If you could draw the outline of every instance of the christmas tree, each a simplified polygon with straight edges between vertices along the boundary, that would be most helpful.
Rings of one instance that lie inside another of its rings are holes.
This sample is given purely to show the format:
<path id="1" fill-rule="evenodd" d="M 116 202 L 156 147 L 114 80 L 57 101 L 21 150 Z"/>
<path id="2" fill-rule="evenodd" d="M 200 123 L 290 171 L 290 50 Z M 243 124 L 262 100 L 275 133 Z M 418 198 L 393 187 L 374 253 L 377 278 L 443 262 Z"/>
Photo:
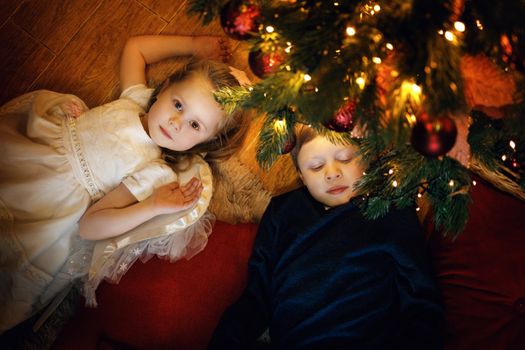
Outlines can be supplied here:
<path id="1" fill-rule="evenodd" d="M 249 66 L 261 80 L 249 87 L 217 91 L 216 98 L 227 107 L 256 109 L 265 115 L 257 152 L 257 161 L 267 170 L 280 155 L 289 151 L 294 145 L 294 124 L 307 124 L 334 140 L 352 142 L 358 145 L 363 159 L 371 165 L 357 185 L 365 196 L 364 211 L 369 218 L 382 217 L 392 206 L 405 207 L 424 196 L 432 208 L 436 226 L 446 234 L 460 233 L 468 218 L 469 191 L 473 183 L 467 167 L 480 169 L 504 181 L 522 200 L 525 187 L 525 105 L 521 90 L 525 65 L 525 1 L 506 0 L 495 2 L 483 0 L 471 1 L 416 0 L 314 1 L 196 0 L 190 2 L 190 13 L 200 15 L 205 25 L 219 16 L 225 33 L 237 40 L 250 40 Z M 494 109 L 484 108 L 482 99 L 490 99 L 491 94 L 497 94 L 505 108 Z M 489 88 L 479 90 L 480 83 Z"/>

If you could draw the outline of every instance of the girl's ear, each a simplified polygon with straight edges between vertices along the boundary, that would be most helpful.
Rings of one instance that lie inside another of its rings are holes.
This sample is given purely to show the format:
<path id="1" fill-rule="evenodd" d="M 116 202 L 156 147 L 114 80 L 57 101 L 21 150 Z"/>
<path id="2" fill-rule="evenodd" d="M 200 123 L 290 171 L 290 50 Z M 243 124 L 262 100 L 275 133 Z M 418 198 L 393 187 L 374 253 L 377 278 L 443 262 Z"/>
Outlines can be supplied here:
<path id="1" fill-rule="evenodd" d="M 303 176 L 300 170 L 298 169 L 297 171 L 300 179 L 304 184 Z"/>

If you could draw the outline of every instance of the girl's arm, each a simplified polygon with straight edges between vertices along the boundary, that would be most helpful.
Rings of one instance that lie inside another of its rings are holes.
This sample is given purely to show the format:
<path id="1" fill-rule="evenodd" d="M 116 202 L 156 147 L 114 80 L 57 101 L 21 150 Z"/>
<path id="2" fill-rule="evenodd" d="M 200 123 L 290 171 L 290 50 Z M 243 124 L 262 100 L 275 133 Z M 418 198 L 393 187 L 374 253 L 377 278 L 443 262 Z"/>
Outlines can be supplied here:
<path id="1" fill-rule="evenodd" d="M 83 238 L 93 240 L 105 239 L 119 235 L 128 231 L 158 215 L 173 213 L 190 208 L 199 198 L 202 188 L 200 180 L 194 178 L 185 185 L 181 186 L 175 182 L 162 186 L 155 190 L 152 195 L 142 202 L 138 202 L 125 185 L 121 184 L 90 207 L 79 221 L 79 233 Z"/>
<path id="2" fill-rule="evenodd" d="M 120 67 L 120 87 L 122 91 L 133 85 L 140 84 L 146 84 L 146 78 L 145 71 L 146 65 L 160 61 L 171 57 L 192 55 L 203 58 L 226 59 L 230 57 L 229 48 L 226 41 L 222 37 L 214 36 L 189 36 L 167 35 L 146 35 L 142 36 L 133 37 L 127 40 L 122 53 Z"/>

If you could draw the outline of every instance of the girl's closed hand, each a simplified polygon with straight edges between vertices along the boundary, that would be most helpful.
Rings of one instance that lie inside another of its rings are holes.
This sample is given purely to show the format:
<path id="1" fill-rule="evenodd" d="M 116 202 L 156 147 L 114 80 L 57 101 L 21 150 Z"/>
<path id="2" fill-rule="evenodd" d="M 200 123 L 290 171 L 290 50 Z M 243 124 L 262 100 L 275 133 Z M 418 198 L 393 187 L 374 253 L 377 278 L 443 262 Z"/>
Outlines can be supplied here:
<path id="1" fill-rule="evenodd" d="M 202 191 L 202 185 L 200 180 L 196 178 L 192 178 L 187 184 L 180 186 L 178 182 L 173 182 L 156 189 L 150 198 L 156 215 L 174 213 L 190 208 L 197 202 Z"/>
<path id="2" fill-rule="evenodd" d="M 76 119 L 76 118 L 80 117 L 81 114 L 87 111 L 87 110 L 82 104 L 77 101 L 72 100 L 67 102 L 66 102 L 61 105 L 61 108 L 66 115 L 68 116 Z"/>
<path id="3" fill-rule="evenodd" d="M 225 38 L 218 36 L 197 36 L 193 38 L 194 42 L 194 55 L 200 58 L 205 58 L 210 59 L 219 60 L 225 63 L 229 61 L 232 55 L 229 42 Z"/>

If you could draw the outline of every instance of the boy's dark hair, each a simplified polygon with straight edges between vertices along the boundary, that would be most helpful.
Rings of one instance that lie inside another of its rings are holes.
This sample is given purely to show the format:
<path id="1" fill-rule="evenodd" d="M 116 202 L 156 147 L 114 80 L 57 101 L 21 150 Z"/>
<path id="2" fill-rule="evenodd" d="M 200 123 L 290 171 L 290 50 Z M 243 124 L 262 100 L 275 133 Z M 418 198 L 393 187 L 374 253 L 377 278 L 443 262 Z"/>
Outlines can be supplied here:
<path id="1" fill-rule="evenodd" d="M 242 144 L 245 135 L 249 125 L 250 118 L 247 112 L 241 110 L 237 110 L 226 116 L 216 136 L 212 139 L 206 142 L 198 144 L 186 151 L 181 152 L 168 149 L 162 148 L 165 160 L 173 164 L 182 163 L 181 161 L 194 154 L 204 154 L 207 161 L 212 163 L 218 160 L 225 159 L 231 156 Z M 240 86 L 239 82 L 232 74 L 228 65 L 218 62 L 207 60 L 198 61 L 193 59 L 156 87 L 153 92 L 148 103 L 148 110 L 156 100 L 159 93 L 174 83 L 184 81 L 190 74 L 201 73 L 210 80 L 211 83 L 216 90 L 226 87 L 231 87 Z"/>
<path id="2" fill-rule="evenodd" d="M 306 125 L 302 124 L 297 124 L 294 131 L 295 135 L 295 144 L 290 154 L 294 165 L 297 171 L 299 171 L 298 159 L 298 155 L 303 145 L 315 138 L 318 134 L 314 129 Z"/>

